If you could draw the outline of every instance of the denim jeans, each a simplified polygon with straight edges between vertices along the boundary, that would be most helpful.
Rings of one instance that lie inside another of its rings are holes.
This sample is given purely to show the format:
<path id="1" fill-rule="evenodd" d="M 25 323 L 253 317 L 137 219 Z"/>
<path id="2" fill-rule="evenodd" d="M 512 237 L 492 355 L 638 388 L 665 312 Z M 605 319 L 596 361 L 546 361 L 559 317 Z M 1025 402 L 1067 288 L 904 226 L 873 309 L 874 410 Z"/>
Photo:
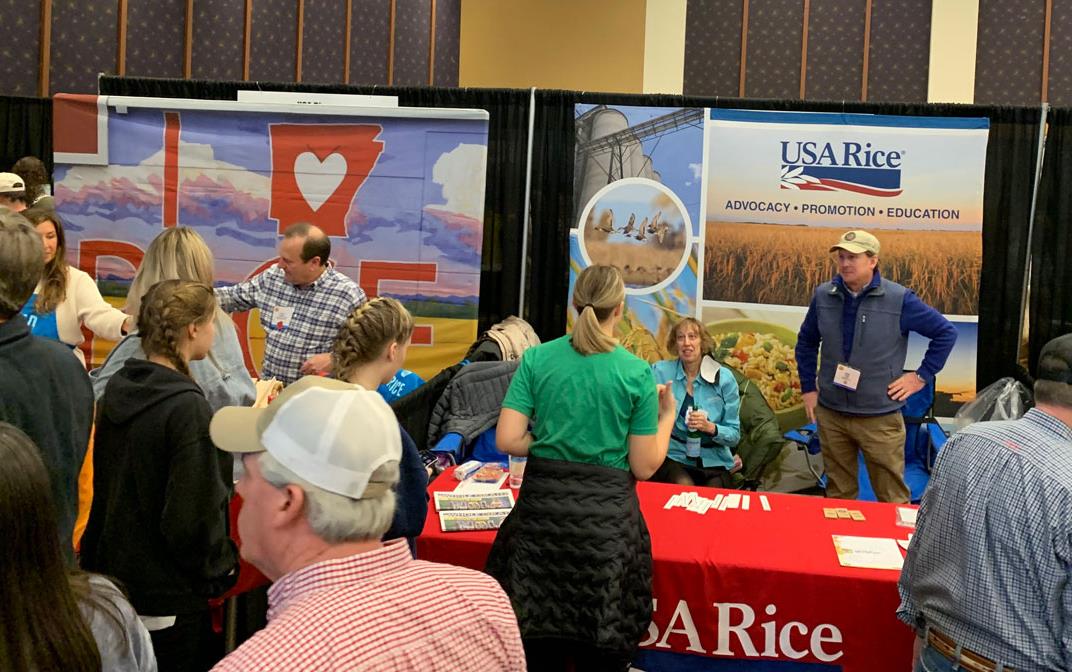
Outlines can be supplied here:
<path id="1" fill-rule="evenodd" d="M 922 650 L 919 660 L 913 672 L 959 672 L 964 668 L 952 662 L 936 650 L 928 643 Z M 998 670 L 1002 669 L 999 665 Z"/>

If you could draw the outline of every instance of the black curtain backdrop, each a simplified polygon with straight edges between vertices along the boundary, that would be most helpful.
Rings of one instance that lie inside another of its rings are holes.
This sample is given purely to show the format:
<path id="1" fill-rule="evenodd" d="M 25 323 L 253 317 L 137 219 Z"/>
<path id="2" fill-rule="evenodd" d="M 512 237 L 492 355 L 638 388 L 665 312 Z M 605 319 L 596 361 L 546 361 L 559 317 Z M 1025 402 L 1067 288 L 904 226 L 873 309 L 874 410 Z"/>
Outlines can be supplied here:
<path id="1" fill-rule="evenodd" d="M 266 84 L 255 82 L 209 82 L 173 79 L 127 78 L 102 76 L 98 82 L 101 95 L 111 95 L 236 100 L 238 90 L 299 91 L 305 92 L 390 95 L 397 96 L 401 106 L 482 109 L 489 111 L 488 156 L 478 329 L 480 333 L 510 315 L 520 315 L 518 303 L 521 279 L 519 269 L 522 241 L 530 92 L 526 90 L 348 86 L 344 85 L 282 84 Z"/>
<path id="2" fill-rule="evenodd" d="M 14 162 L 25 156 L 36 156 L 42 160 L 51 175 L 53 161 L 52 136 L 52 100 L 47 98 L 11 97 L 0 97 L 0 172 L 9 172 Z"/>
<path id="3" fill-rule="evenodd" d="M 1026 271 L 1027 241 L 1040 115 L 1040 109 L 944 104 L 909 104 L 758 100 L 537 90 L 534 122 L 531 215 L 524 315 L 544 340 L 565 333 L 569 271 L 568 232 L 573 226 L 574 105 L 578 103 L 664 107 L 708 107 L 929 116 L 982 116 L 990 119 L 983 215 L 983 257 L 980 292 L 978 387 L 1015 372 L 1020 341 L 1021 292 Z M 481 329 L 506 315 L 518 313 L 529 90 L 440 89 L 222 82 L 102 77 L 99 84 L 101 94 L 196 98 L 235 99 L 239 89 L 397 95 L 401 105 L 483 108 L 491 112 L 483 269 L 481 283 Z M 1067 305 L 1063 296 L 1055 298 L 1054 305 Z M 1039 275 L 1033 283 L 1036 288 L 1042 283 Z"/>
<path id="4" fill-rule="evenodd" d="M 1072 192 L 1072 109 L 1051 109 L 1047 118 L 1048 124 L 1043 171 L 1041 175 L 1032 243 L 1030 311 L 1029 371 L 1035 375 L 1040 349 L 1051 339 L 1072 332 L 1072 218 L 1072 201 L 1069 196 Z"/>

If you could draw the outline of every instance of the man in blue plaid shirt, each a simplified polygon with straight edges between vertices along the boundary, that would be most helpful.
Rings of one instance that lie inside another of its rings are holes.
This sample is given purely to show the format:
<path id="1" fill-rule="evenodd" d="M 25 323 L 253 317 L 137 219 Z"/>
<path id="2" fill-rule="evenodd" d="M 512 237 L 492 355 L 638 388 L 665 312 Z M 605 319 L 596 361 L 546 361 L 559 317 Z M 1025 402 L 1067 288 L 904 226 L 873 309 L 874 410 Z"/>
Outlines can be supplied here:
<path id="1" fill-rule="evenodd" d="M 1047 342 L 1041 352 L 1034 391 L 1036 407 L 1019 420 L 977 423 L 954 435 L 941 451 L 918 513 L 918 523 L 898 586 L 902 600 L 897 616 L 917 630 L 917 669 L 925 672 L 1014 670 L 1072 670 L 1072 333 Z"/>
<path id="2" fill-rule="evenodd" d="M 266 345 L 261 375 L 263 379 L 276 378 L 286 385 L 306 374 L 320 375 L 330 372 L 332 365 L 331 353 L 338 330 L 353 310 L 365 303 L 366 295 L 353 280 L 334 269 L 328 262 L 331 247 L 329 238 L 317 227 L 299 223 L 286 228 L 279 246 L 279 263 L 246 281 L 216 290 L 216 296 L 221 308 L 229 313 L 259 308 L 260 322 L 266 333 Z"/>

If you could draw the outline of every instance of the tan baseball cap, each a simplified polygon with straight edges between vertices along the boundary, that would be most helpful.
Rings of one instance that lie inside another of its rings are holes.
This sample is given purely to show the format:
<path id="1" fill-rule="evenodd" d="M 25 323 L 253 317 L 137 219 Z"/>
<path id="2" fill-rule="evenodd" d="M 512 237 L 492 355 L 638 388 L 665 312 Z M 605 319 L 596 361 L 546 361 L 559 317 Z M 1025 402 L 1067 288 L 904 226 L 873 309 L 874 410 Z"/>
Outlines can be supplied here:
<path id="1" fill-rule="evenodd" d="M 833 252 L 838 249 L 842 249 L 855 254 L 866 253 L 870 253 L 874 255 L 878 255 L 880 250 L 880 244 L 878 239 L 873 235 L 866 231 L 860 230 L 855 230 L 844 233 L 835 245 L 829 249 Z"/>
<path id="2" fill-rule="evenodd" d="M 400 429 L 394 413 L 378 392 L 340 381 L 316 376 L 305 376 L 283 390 L 267 408 L 225 407 L 215 414 L 210 424 L 210 436 L 219 449 L 233 453 L 251 453 L 267 451 L 281 464 L 305 480 L 325 490 L 354 499 L 378 496 L 391 487 L 393 483 L 368 482 L 371 476 L 380 466 L 390 461 L 400 462 L 402 452 Z"/>

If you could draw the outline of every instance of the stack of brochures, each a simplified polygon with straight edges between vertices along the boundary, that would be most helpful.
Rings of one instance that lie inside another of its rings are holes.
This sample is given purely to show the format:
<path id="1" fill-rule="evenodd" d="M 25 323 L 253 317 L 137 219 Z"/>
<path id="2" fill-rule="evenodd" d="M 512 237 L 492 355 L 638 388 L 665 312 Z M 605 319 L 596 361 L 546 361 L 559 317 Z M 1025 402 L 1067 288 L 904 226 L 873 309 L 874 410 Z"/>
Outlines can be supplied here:
<path id="1" fill-rule="evenodd" d="M 492 492 L 460 493 L 452 492 L 434 492 L 435 508 L 439 514 L 441 530 L 445 532 L 460 531 L 497 530 L 514 506 L 514 493 L 510 490 L 499 490 Z"/>

